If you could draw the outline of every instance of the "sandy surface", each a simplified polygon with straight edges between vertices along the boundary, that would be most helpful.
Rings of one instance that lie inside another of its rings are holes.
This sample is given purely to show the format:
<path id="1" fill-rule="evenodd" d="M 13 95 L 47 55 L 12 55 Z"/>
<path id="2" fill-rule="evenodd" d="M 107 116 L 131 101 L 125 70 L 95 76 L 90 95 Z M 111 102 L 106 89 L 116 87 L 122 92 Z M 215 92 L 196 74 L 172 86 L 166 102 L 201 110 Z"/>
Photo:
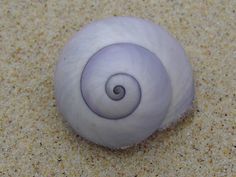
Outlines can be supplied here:
<path id="1" fill-rule="evenodd" d="M 191 0 L 176 1 L 120 0 L 111 1 L 107 0 L 95 1 L 31 0 L 0 0 L 0 176 L 24 176 L 46 177 L 57 176 L 80 176 L 84 177 L 107 176 L 147 177 L 158 176 L 174 177 L 179 176 L 219 176 L 236 177 L 236 11 L 236 0 L 205 0 L 197 1 Z M 157 132 L 145 142 L 124 151 L 112 151 L 88 142 L 72 132 L 59 115 L 55 106 L 53 83 L 53 74 L 58 56 L 61 49 L 70 36 L 84 25 L 94 20 L 110 16 L 118 16 L 127 15 L 145 18 L 163 26 L 177 38 L 184 47 L 193 67 L 195 77 L 196 93 L 195 108 L 193 113 L 175 126 L 163 132 Z"/>

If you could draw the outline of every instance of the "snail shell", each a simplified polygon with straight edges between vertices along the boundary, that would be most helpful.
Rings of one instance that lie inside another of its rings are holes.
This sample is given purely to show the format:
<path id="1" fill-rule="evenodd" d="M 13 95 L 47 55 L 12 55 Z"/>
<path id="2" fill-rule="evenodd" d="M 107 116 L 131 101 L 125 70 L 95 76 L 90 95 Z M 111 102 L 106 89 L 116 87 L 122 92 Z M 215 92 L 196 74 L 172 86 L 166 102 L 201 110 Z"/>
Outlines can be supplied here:
<path id="1" fill-rule="evenodd" d="M 138 143 L 151 135 L 154 131 L 166 128 L 172 123 L 176 121 L 187 109 L 191 107 L 194 96 L 193 80 L 191 67 L 183 49 L 177 41 L 172 36 L 159 26 L 145 20 L 131 17 L 114 17 L 91 23 L 73 36 L 71 40 L 67 43 L 62 52 L 55 73 L 55 87 L 57 106 L 64 117 L 78 134 L 95 143 L 112 148 L 120 148 L 132 145 Z"/>

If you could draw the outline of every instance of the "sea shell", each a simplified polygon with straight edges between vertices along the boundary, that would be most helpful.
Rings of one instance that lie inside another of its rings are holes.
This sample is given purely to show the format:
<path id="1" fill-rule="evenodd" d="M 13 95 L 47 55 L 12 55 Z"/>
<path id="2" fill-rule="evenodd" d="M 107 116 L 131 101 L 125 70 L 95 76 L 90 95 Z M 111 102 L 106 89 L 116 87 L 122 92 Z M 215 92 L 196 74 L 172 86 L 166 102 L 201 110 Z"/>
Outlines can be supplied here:
<path id="1" fill-rule="evenodd" d="M 113 17 L 91 23 L 74 35 L 64 48 L 60 56 L 55 73 L 55 92 L 58 109 L 78 134 L 87 139 L 95 143 L 111 148 L 120 148 L 129 146 L 140 142 L 145 139 L 157 130 L 163 129 L 175 122 L 191 107 L 194 96 L 194 88 L 192 71 L 191 66 L 183 49 L 179 43 L 167 32 L 163 28 L 148 21 L 142 19 L 131 17 Z"/>

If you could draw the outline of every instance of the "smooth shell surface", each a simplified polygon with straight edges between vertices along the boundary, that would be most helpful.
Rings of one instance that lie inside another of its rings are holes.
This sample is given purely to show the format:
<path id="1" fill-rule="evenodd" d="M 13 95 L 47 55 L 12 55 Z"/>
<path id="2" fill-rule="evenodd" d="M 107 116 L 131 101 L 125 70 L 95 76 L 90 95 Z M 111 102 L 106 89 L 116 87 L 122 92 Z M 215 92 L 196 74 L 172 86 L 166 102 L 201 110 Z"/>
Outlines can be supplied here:
<path id="1" fill-rule="evenodd" d="M 60 56 L 55 73 L 55 88 L 57 104 L 60 111 L 76 132 L 82 136 L 98 144 L 112 148 L 119 148 L 138 143 L 151 135 L 154 131 L 166 128 L 172 123 L 176 121 L 191 106 L 194 95 L 194 91 L 192 73 L 191 67 L 185 54 L 180 44 L 163 29 L 159 26 L 145 20 L 131 17 L 114 17 L 91 23 L 74 35 L 64 48 Z"/>

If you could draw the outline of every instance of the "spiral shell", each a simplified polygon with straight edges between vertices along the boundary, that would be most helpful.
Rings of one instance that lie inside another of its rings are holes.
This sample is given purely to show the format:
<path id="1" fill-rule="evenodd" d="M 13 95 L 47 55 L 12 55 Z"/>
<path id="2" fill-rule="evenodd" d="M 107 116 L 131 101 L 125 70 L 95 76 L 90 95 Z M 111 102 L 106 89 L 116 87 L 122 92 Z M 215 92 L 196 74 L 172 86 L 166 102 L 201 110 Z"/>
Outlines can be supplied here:
<path id="1" fill-rule="evenodd" d="M 162 129 L 167 127 L 174 122 L 191 106 L 194 95 L 193 79 L 191 67 L 185 54 L 180 44 L 163 29 L 159 26 L 145 20 L 131 17 L 114 17 L 92 23 L 84 28 L 74 36 L 67 44 L 61 54 L 55 73 L 55 87 L 57 104 L 60 111 L 77 133 L 95 143 L 112 148 L 119 148 L 128 146 L 138 143 L 151 135 L 154 131 Z"/>

